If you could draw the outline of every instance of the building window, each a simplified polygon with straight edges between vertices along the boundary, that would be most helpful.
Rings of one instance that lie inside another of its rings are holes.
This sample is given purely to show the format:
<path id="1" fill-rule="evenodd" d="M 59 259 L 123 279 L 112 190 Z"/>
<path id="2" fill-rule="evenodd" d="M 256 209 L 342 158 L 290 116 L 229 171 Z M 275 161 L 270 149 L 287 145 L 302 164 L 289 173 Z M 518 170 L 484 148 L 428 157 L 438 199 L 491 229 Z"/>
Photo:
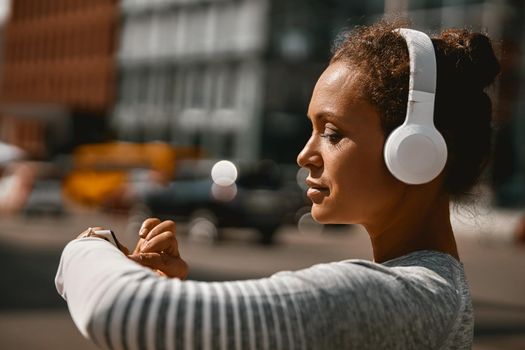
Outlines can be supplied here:
<path id="1" fill-rule="evenodd" d="M 222 157 L 226 158 L 230 158 L 233 157 L 235 149 L 235 138 L 236 134 L 233 132 L 227 132 L 223 137 Z"/>
<path id="2" fill-rule="evenodd" d="M 137 71 L 135 77 L 136 99 L 137 104 L 143 104 L 147 103 L 148 99 L 149 87 L 149 74 L 148 69 L 144 68 Z"/>
<path id="3" fill-rule="evenodd" d="M 190 104 L 191 108 L 205 108 L 205 98 L 206 92 L 205 85 L 206 87 L 205 80 L 205 76 L 204 67 L 199 66 L 192 69 L 189 77 L 191 81 L 189 87 L 189 91 L 191 91 Z"/>
<path id="4" fill-rule="evenodd" d="M 238 83 L 239 79 L 238 68 L 238 64 L 231 63 L 221 67 L 218 72 L 217 83 L 216 87 L 217 105 L 217 109 L 234 109 L 236 104 Z"/>
<path id="5" fill-rule="evenodd" d="M 140 103 L 141 93 L 140 89 L 143 84 L 141 80 L 142 71 L 137 69 L 125 69 L 122 71 L 121 84 L 121 100 L 123 104 L 130 105 Z"/>

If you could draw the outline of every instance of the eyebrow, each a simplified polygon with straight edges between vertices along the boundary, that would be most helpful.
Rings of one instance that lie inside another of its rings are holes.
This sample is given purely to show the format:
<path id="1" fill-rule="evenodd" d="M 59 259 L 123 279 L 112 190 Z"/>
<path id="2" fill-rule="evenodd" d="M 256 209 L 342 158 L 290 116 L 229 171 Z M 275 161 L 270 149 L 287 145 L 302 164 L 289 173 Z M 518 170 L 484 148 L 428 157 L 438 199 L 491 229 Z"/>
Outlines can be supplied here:
<path id="1" fill-rule="evenodd" d="M 322 111 L 313 116 L 322 121 L 335 121 L 342 122 L 343 118 L 340 116 L 333 113 L 329 111 Z M 307 114 L 308 120 L 309 118 L 312 122 L 312 118 L 311 116 Z"/>

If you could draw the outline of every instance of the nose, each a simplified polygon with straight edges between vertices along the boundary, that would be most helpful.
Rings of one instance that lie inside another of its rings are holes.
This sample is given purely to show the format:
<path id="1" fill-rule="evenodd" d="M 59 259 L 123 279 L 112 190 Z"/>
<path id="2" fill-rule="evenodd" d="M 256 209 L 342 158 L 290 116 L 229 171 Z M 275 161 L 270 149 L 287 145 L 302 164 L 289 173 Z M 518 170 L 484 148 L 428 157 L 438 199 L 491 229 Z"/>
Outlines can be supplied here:
<path id="1" fill-rule="evenodd" d="M 318 146 L 316 141 L 314 135 L 312 135 L 305 145 L 302 150 L 298 155 L 297 160 L 297 164 L 301 167 L 305 167 L 311 170 L 314 168 L 321 168 L 323 164 L 322 158 L 318 149 Z"/>

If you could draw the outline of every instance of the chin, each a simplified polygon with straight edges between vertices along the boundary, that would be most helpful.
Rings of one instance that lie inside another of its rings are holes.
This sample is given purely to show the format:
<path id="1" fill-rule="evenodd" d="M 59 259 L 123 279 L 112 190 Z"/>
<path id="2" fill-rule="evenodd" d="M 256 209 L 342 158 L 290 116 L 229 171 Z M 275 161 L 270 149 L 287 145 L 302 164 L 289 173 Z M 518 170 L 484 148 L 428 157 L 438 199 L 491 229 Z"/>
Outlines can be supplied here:
<path id="1" fill-rule="evenodd" d="M 334 223 L 332 218 L 329 212 L 324 208 L 323 208 L 319 205 L 314 204 L 311 209 L 311 214 L 313 219 L 317 222 L 321 224 L 330 224 Z"/>

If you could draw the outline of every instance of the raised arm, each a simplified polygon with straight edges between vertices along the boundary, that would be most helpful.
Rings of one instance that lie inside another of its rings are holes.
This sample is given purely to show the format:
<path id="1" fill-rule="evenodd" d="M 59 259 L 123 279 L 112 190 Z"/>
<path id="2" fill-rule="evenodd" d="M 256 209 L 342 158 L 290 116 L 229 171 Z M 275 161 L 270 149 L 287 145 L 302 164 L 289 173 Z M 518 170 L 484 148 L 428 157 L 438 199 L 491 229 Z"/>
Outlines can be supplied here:
<path id="1" fill-rule="evenodd" d="M 407 340 L 429 349 L 445 339 L 457 309 L 459 297 L 445 279 L 425 268 L 411 267 L 410 271 L 357 260 L 319 265 L 296 272 L 283 272 L 265 279 L 227 282 L 206 282 L 184 281 L 162 277 L 130 260 L 110 243 L 97 238 L 83 238 L 69 243 L 63 252 L 56 280 L 58 290 L 67 300 L 72 317 L 82 334 L 104 348 L 132 349 L 331 349 L 352 347 L 361 349 L 376 348 L 411 348 Z"/>
<path id="2" fill-rule="evenodd" d="M 163 278 L 130 260 L 111 244 L 97 238 L 83 238 L 69 243 L 64 250 L 56 279 L 57 290 L 67 301 L 73 320 L 83 335 L 91 339 L 100 346 L 109 348 L 152 349 L 202 349 L 286 349 L 305 348 L 309 337 L 308 324 L 318 323 L 321 312 L 314 289 L 309 292 L 297 290 L 304 281 L 274 277 L 260 280 L 208 283 Z"/>

